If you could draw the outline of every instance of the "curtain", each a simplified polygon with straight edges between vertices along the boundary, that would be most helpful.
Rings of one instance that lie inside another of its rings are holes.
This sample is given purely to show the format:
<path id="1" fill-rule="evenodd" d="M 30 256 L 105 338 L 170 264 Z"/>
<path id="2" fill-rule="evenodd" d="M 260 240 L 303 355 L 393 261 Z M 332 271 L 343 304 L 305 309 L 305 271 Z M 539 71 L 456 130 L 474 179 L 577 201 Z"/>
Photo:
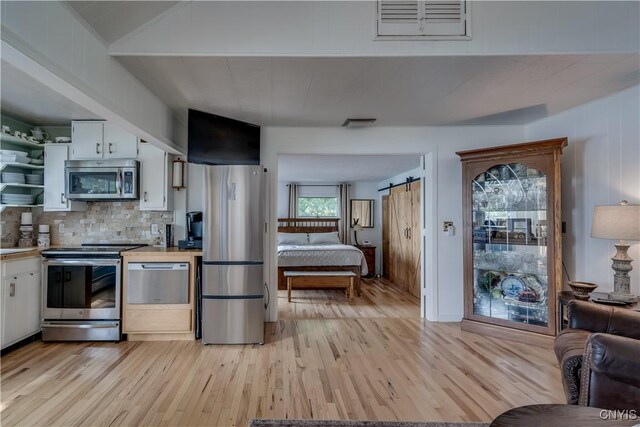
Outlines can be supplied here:
<path id="1" fill-rule="evenodd" d="M 289 218 L 297 218 L 297 208 L 298 188 L 298 184 L 289 184 L 288 215 Z"/>
<path id="2" fill-rule="evenodd" d="M 339 225 L 339 233 L 340 239 L 343 244 L 350 244 L 350 227 L 349 206 L 350 202 L 349 191 L 349 184 L 340 184 L 339 187 L 340 218 Z"/>

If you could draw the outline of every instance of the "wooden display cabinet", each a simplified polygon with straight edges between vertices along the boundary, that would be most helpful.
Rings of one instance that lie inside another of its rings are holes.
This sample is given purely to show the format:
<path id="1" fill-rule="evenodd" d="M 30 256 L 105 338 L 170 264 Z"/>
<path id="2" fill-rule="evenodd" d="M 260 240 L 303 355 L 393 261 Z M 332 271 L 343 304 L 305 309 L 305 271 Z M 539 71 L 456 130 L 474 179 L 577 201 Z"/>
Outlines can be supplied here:
<path id="1" fill-rule="evenodd" d="M 462 162 L 463 172 L 464 293 L 464 317 L 461 329 L 528 343 L 548 343 L 556 332 L 556 293 L 561 287 L 561 153 L 567 142 L 566 137 L 522 144 L 458 152 Z"/>

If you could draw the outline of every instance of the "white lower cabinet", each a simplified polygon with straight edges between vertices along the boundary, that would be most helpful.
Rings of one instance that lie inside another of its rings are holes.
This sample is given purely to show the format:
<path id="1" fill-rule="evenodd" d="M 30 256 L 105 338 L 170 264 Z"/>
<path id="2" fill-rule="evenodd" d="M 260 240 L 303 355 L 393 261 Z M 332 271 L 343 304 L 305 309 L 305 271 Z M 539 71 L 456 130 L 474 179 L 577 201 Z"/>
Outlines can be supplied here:
<path id="1" fill-rule="evenodd" d="M 173 190 L 171 186 L 172 172 L 172 163 L 173 157 L 164 151 L 148 143 L 139 143 L 139 150 L 138 159 L 140 163 L 140 210 L 144 210 L 165 211 L 173 209 Z"/>
<path id="2" fill-rule="evenodd" d="M 2 266 L 1 305 L 2 313 L 0 317 L 1 340 L 1 348 L 3 349 L 21 340 L 29 337 L 40 331 L 41 272 L 41 257 L 35 257 L 3 262 Z"/>
<path id="3" fill-rule="evenodd" d="M 54 144 L 45 144 L 44 193 L 44 211 L 79 211 L 86 210 L 87 206 L 85 202 L 71 201 L 66 199 L 65 178 L 65 161 L 69 159 L 71 149 L 70 144 L 58 143 Z"/>

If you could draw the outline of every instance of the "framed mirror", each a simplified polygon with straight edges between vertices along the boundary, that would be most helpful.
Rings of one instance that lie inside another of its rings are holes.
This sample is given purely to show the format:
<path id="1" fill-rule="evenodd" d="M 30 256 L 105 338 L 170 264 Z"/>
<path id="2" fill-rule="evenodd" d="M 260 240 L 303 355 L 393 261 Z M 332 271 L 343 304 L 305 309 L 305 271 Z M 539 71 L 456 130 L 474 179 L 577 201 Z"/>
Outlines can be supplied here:
<path id="1" fill-rule="evenodd" d="M 357 220 L 360 225 L 364 228 L 374 228 L 374 199 L 351 199 L 350 201 L 351 205 L 350 209 L 351 213 L 350 224 L 353 225 Z"/>

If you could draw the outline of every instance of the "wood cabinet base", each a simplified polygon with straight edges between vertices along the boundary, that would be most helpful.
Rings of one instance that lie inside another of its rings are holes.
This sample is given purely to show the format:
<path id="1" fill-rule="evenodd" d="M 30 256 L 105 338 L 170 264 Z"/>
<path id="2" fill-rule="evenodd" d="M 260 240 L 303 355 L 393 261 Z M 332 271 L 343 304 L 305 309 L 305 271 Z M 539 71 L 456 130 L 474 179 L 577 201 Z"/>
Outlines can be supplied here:
<path id="1" fill-rule="evenodd" d="M 529 344 L 540 347 L 549 348 L 553 346 L 554 336 L 546 335 L 526 331 L 518 330 L 507 327 L 499 326 L 490 324 L 467 319 L 463 319 L 461 323 L 461 330 L 478 334 L 485 335 L 517 342 Z"/>
<path id="2" fill-rule="evenodd" d="M 176 248 L 164 248 L 147 247 L 127 251 L 124 256 L 123 271 L 123 331 L 129 341 L 164 341 L 195 340 L 194 326 L 195 322 L 195 291 L 197 258 L 201 256 L 201 252 L 193 251 L 183 251 Z M 165 263 L 170 262 L 189 263 L 189 302 L 185 304 L 130 304 L 127 299 L 129 283 L 128 266 L 131 262 L 154 263 Z"/>
<path id="3" fill-rule="evenodd" d="M 127 333 L 127 341 L 190 341 L 195 340 L 195 336 L 193 332 L 187 333 Z"/>
<path id="4" fill-rule="evenodd" d="M 126 325 L 125 332 L 129 334 L 139 332 L 148 333 L 152 333 L 156 332 L 161 333 L 192 332 L 192 313 L 191 309 L 132 309 L 128 309 L 126 313 L 125 320 Z"/>

